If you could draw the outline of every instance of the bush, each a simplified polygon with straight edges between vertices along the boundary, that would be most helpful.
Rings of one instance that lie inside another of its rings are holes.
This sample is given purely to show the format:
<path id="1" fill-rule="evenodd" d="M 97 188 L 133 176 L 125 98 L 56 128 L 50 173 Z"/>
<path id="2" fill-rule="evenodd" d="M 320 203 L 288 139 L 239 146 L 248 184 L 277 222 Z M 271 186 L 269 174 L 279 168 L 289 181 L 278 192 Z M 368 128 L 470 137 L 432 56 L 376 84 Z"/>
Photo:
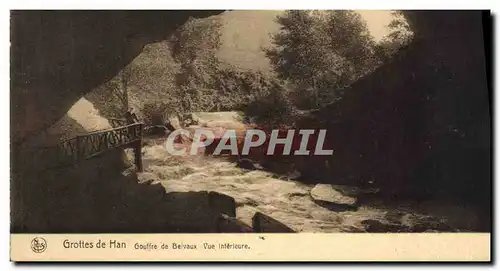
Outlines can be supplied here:
<path id="1" fill-rule="evenodd" d="M 278 127 L 282 126 L 293 125 L 296 117 L 297 110 L 290 100 L 286 91 L 280 85 L 276 84 L 269 91 L 269 92 L 256 98 L 245 106 L 244 111 L 248 122 L 254 123 L 261 126 L 268 127 Z"/>
<path id="2" fill-rule="evenodd" d="M 161 125 L 165 124 L 165 116 L 169 111 L 170 105 L 165 102 L 161 101 L 154 101 L 150 102 L 146 102 L 143 106 L 142 110 L 141 111 L 143 117 L 143 121 L 147 126 L 156 125 Z"/>

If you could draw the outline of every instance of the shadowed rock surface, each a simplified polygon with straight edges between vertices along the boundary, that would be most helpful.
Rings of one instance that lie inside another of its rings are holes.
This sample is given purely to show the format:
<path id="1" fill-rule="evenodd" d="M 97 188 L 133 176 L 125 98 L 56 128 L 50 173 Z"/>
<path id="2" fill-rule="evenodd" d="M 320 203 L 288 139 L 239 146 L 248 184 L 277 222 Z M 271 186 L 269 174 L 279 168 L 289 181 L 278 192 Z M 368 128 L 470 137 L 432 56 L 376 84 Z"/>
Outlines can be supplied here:
<path id="1" fill-rule="evenodd" d="M 152 10 L 154 11 L 11 11 L 11 66 L 12 138 L 14 142 L 18 142 L 36 133 L 52 124 L 66 113 L 73 104 L 85 94 L 113 77 L 137 56 L 147 44 L 167 39 L 173 31 L 191 17 L 206 17 L 223 12 L 212 10 L 198 11 L 194 10 L 186 11 Z"/>
<path id="2" fill-rule="evenodd" d="M 255 231 L 255 232 L 266 233 L 290 233 L 294 232 L 294 230 L 285 225 L 281 222 L 271 217 L 266 215 L 259 212 L 257 212 L 252 218 L 252 226 Z"/>
<path id="3" fill-rule="evenodd" d="M 328 127 L 327 141 L 334 149 L 334 154 L 328 161 L 329 168 L 324 170 L 332 183 L 344 182 L 353 185 L 384 188 L 380 191 L 392 196 L 420 199 L 438 198 L 443 200 L 452 199 L 458 202 L 476 204 L 477 211 L 484 219 L 485 230 L 489 224 L 491 197 L 491 113 L 489 100 L 491 93 L 488 88 L 483 30 L 483 18 L 487 22 L 489 14 L 478 11 L 404 11 L 415 36 L 414 40 L 387 63 L 345 89 L 343 99 L 319 110 L 301 124 L 301 128 L 316 127 Z"/>
<path id="4" fill-rule="evenodd" d="M 336 189 L 330 185 L 324 184 L 318 184 L 312 188 L 310 192 L 312 198 L 315 200 L 330 202 L 336 204 L 343 205 L 347 205 L 354 206 L 358 200 L 355 198 L 350 196 L 343 193 L 337 189 Z"/>
<path id="5" fill-rule="evenodd" d="M 39 140 L 50 126 L 58 126 L 58 122 L 79 99 L 94 88 L 112 78 L 138 55 L 146 44 L 166 39 L 180 25 L 192 17 L 205 17 L 221 13 L 221 11 L 163 11 L 11 11 L 11 155 L 13 163 L 11 183 L 12 231 L 49 232 L 83 232 L 136 230 L 142 226 L 142 231 L 155 230 L 144 225 L 146 220 L 139 216 L 128 216 L 126 212 L 147 214 L 148 204 L 137 200 L 127 208 L 119 208 L 127 205 L 127 196 L 143 189 L 150 191 L 149 187 L 133 183 L 129 186 L 120 173 L 123 169 L 122 151 L 110 152 L 98 158 L 86 161 L 75 166 L 41 174 L 36 174 L 25 167 L 19 150 L 30 144 L 36 147 L 47 145 L 49 140 Z M 66 135 L 91 131 L 85 127 L 70 126 L 74 131 L 67 131 L 62 126 L 53 128 L 65 130 L 60 136 L 55 134 L 48 138 L 53 143 L 64 139 Z M 79 112 L 79 118 L 92 117 L 85 112 Z M 151 225 L 164 226 L 164 223 L 155 223 L 151 221 Z M 147 197 L 148 192 L 142 196 Z"/>

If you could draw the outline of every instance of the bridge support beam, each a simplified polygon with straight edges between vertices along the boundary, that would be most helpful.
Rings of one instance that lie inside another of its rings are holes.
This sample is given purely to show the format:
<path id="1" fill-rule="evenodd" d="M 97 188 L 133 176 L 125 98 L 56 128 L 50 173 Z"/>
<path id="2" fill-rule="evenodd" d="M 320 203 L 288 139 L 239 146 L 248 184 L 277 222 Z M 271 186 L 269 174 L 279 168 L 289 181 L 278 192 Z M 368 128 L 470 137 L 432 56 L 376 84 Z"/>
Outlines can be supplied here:
<path id="1" fill-rule="evenodd" d="M 134 154 L 136 170 L 139 172 L 143 172 L 142 153 L 142 140 L 138 140 L 137 142 L 133 144 Z"/>

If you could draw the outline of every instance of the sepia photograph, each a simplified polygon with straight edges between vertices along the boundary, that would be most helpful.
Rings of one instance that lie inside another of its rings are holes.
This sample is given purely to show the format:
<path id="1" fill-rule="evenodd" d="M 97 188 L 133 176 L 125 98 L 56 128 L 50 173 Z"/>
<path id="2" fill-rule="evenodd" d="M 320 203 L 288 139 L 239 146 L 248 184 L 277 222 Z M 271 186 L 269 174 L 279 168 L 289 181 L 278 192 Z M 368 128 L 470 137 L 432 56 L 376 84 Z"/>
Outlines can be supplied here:
<path id="1" fill-rule="evenodd" d="M 491 12 L 482 10 L 291 10 L 10 10 L 10 234 L 36 234 L 27 241 L 26 252 L 38 256 L 56 246 L 66 249 L 95 248 L 100 243 L 67 238 L 51 243 L 47 234 L 220 234 L 253 233 L 264 241 L 266 233 L 286 235 L 345 233 L 361 237 L 376 233 L 394 235 L 492 233 L 492 139 Z M 251 249 L 243 244 L 212 244 L 203 239 L 197 245 L 189 242 L 145 243 L 110 241 L 106 244 L 114 248 L 157 249 Z"/>

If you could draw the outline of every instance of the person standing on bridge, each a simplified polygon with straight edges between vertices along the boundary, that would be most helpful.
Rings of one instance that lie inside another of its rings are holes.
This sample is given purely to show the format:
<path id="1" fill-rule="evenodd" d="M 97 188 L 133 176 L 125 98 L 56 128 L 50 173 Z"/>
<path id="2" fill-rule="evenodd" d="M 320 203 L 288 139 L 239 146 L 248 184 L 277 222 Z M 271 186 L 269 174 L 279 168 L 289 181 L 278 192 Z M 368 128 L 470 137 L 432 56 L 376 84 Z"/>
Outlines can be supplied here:
<path id="1" fill-rule="evenodd" d="M 129 125 L 140 122 L 132 107 L 130 107 L 128 111 L 125 114 L 127 125 Z M 135 129 L 138 129 L 134 127 L 129 127 L 128 130 L 130 135 L 136 135 L 141 132 L 139 132 Z"/>

